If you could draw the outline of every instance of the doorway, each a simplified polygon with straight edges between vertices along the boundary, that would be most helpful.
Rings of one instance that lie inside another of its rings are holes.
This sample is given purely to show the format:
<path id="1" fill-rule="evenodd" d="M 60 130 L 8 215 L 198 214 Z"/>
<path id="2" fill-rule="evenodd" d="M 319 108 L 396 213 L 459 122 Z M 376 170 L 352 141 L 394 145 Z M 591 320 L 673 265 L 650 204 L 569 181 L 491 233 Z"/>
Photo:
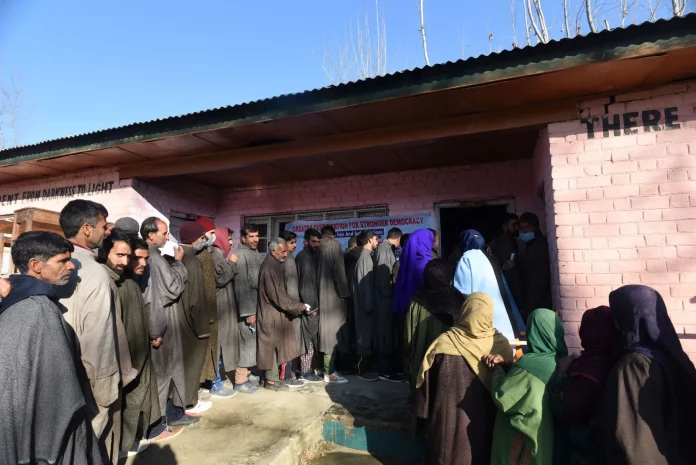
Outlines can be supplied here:
<path id="1" fill-rule="evenodd" d="M 439 220 L 440 250 L 443 258 L 448 259 L 458 244 L 461 232 L 467 229 L 477 229 L 489 244 L 499 230 L 504 213 L 514 210 L 512 201 L 495 201 L 497 202 L 461 203 L 455 203 L 437 206 Z"/>

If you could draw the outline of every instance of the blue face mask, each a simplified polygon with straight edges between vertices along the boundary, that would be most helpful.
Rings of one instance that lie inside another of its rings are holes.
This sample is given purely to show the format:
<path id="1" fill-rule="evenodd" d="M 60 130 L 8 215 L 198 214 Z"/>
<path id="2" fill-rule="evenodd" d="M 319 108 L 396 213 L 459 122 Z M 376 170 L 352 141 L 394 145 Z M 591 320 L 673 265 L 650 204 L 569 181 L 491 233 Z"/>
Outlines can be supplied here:
<path id="1" fill-rule="evenodd" d="M 519 236 L 520 239 L 525 242 L 529 242 L 533 240 L 535 238 L 535 234 L 532 230 L 532 232 L 528 232 L 520 233 Z"/>

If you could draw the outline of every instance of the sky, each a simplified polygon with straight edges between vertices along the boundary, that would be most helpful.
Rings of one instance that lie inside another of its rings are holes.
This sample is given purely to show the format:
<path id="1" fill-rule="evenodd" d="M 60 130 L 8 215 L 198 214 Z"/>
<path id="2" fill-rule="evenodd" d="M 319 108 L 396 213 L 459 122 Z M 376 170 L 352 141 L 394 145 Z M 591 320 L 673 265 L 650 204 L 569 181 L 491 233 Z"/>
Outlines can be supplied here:
<path id="1" fill-rule="evenodd" d="M 344 0 L 203 0 L 198 2 L 175 0 L 0 0 L 0 88 L 12 90 L 12 77 L 21 91 L 17 112 L 18 146 L 144 121 L 245 102 L 326 86 L 331 83 L 323 68 L 325 55 L 336 61 L 347 42 L 356 44 L 358 23 L 365 32 L 365 19 L 369 17 L 372 45 L 376 42 L 375 10 L 379 12 L 386 31 L 387 73 L 425 65 L 420 32 L 419 0 L 376 0 Z M 521 0 L 424 0 L 425 21 L 431 65 L 511 48 L 513 42 L 512 5 L 515 9 L 517 44 L 526 45 Z M 543 0 L 544 11 L 552 39 L 564 37 L 562 0 Z M 601 0 L 598 24 L 608 17 L 611 27 L 620 26 L 618 0 Z M 626 22 L 647 20 L 647 10 L 641 6 L 633 11 Z M 572 24 L 584 0 L 569 0 Z M 585 17 L 581 17 L 582 33 L 589 32 Z M 658 16 L 668 16 L 668 0 Z"/>

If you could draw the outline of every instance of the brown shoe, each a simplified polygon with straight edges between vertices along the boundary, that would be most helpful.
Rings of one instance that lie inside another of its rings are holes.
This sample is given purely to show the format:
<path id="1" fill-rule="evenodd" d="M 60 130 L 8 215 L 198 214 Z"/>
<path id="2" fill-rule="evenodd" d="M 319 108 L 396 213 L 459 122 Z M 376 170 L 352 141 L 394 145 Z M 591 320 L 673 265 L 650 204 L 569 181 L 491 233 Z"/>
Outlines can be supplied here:
<path id="1" fill-rule="evenodd" d="M 168 426 L 161 434 L 147 442 L 151 443 L 158 442 L 163 440 L 172 438 L 182 433 L 184 428 L 183 426 L 176 426 L 174 427 Z"/>

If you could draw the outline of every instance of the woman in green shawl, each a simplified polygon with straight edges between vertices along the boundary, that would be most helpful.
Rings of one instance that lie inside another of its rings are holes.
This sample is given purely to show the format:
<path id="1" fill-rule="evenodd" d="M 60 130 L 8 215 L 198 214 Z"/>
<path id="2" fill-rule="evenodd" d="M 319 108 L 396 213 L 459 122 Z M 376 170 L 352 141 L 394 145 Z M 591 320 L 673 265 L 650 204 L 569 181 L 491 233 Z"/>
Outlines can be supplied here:
<path id="1" fill-rule="evenodd" d="M 505 372 L 505 363 L 501 357 L 492 354 L 484 357 L 486 363 L 492 370 L 492 396 L 498 411 L 495 425 L 491 465 L 553 465 L 554 423 L 550 400 L 546 387 L 556 372 L 558 358 L 568 356 L 568 351 L 564 339 L 564 331 L 561 321 L 553 311 L 546 309 L 538 309 L 530 314 L 527 323 L 528 352 Z"/>

